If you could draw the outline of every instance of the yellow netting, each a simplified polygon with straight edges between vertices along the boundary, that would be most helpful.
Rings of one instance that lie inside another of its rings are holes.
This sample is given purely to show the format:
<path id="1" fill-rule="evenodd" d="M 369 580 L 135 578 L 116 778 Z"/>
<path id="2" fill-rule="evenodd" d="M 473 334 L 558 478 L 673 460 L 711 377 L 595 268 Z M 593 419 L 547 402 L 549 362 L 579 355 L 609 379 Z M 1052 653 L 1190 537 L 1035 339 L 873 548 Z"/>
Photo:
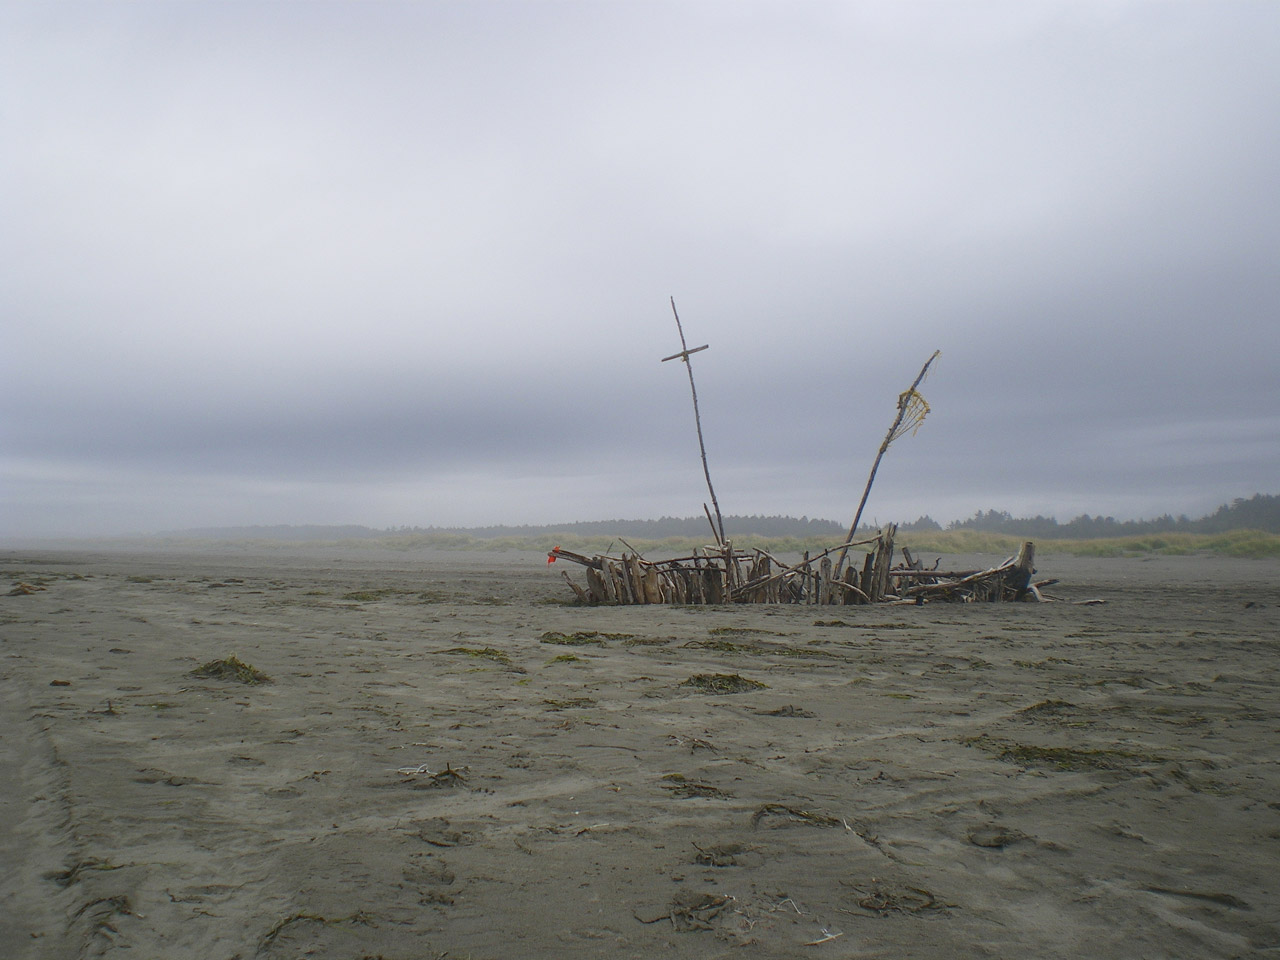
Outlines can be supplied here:
<path id="1" fill-rule="evenodd" d="M 914 390 L 909 390 L 902 393 L 899 398 L 899 407 L 902 412 L 902 417 L 897 427 L 890 436 L 890 442 L 904 435 L 909 431 L 914 434 L 922 423 L 930 410 L 929 405 L 922 395 Z"/>

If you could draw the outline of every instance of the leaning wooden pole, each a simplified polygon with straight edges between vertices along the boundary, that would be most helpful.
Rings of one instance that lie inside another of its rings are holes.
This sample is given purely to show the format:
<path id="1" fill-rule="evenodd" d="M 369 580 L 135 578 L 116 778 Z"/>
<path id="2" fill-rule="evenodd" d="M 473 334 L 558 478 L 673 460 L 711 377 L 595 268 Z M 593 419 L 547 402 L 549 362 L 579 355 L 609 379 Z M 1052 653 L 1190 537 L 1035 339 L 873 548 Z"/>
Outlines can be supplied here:
<path id="1" fill-rule="evenodd" d="M 688 371 L 702 464 L 706 481 L 715 515 L 719 541 L 722 546 L 726 540 L 722 516 L 710 477 L 700 418 L 697 395 L 689 355 L 708 348 L 704 345 L 690 350 L 687 346 L 680 319 L 672 296 L 671 303 L 682 345 L 682 352 L 663 358 L 662 362 L 678 358 L 684 361 Z"/>
<path id="2" fill-rule="evenodd" d="M 898 436 L 913 400 L 917 397 L 916 390 L 925 377 L 931 364 L 940 354 L 940 350 L 936 350 L 926 362 L 909 388 L 899 396 L 896 416 L 883 441 L 875 458 L 852 523 L 845 540 L 846 545 L 853 541 L 866 503 L 881 461 L 885 453 L 891 444 Z M 847 545 L 839 555 L 835 567 L 835 578 L 840 578 L 848 549 Z"/>

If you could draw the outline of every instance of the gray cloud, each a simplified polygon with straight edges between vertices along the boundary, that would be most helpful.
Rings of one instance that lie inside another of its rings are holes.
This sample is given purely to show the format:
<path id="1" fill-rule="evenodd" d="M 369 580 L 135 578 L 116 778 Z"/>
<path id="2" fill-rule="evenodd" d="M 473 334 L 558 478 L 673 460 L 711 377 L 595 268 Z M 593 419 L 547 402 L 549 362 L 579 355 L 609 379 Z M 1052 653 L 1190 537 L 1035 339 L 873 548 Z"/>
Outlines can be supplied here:
<path id="1" fill-rule="evenodd" d="M 1270 387 L 1280 340 L 1280 205 L 1272 182 L 1280 147 L 1280 71 L 1272 47 L 1280 13 L 1271 3 L 679 4 L 353 3 L 9 4 L 0 13 L 0 99 L 10 143 L 0 157 L 4 420 L 0 424 L 0 534 L 91 533 L 236 522 L 486 523 L 697 512 L 704 497 L 683 369 L 656 361 L 678 347 L 666 297 L 675 294 L 691 341 L 713 345 L 695 359 L 714 477 L 726 511 L 850 514 L 898 394 L 935 347 L 944 353 L 925 390 L 934 410 L 918 436 L 894 446 L 871 504 L 881 517 L 954 517 L 992 506 L 1069 516 L 1085 511 L 1131 516 L 1210 509 L 1229 497 L 1272 490 L 1280 459 L 1280 402 Z"/>

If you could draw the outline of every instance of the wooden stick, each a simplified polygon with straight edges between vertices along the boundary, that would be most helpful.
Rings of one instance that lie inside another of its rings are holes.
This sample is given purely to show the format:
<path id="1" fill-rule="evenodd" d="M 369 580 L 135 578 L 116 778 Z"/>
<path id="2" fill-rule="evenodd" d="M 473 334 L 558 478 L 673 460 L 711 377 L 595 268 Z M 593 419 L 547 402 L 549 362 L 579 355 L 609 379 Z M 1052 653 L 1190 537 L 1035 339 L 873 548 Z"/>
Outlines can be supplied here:
<path id="1" fill-rule="evenodd" d="M 806 554 L 806 558 L 796 565 L 787 567 L 765 578 L 751 581 L 743 585 L 736 593 L 740 594 L 745 591 L 758 587 L 770 582 L 784 578 L 789 574 L 799 572 L 807 576 L 812 576 L 812 572 L 801 569 L 808 566 L 812 561 Z M 871 538 L 847 543 L 829 548 L 811 559 L 820 559 L 836 551 L 879 541 L 879 536 Z M 773 559 L 782 567 L 782 562 Z"/>
<path id="2" fill-rule="evenodd" d="M 710 512 L 705 502 L 703 505 L 704 511 L 713 532 L 713 536 L 716 540 L 718 546 L 723 546 L 723 541 L 720 532 L 717 531 L 716 526 L 712 519 Z"/>
<path id="3" fill-rule="evenodd" d="M 564 559 L 572 561 L 588 567 L 594 567 L 599 569 L 601 558 L 598 556 L 594 558 L 589 558 L 583 555 L 558 547 L 548 553 L 548 560 L 560 559 Z"/>
<path id="4" fill-rule="evenodd" d="M 588 597 L 586 592 L 572 580 L 567 572 L 562 570 L 562 576 L 574 592 L 579 602 L 584 603 L 589 602 Z"/>
<path id="5" fill-rule="evenodd" d="M 941 579 L 955 579 L 969 576 L 979 571 L 970 570 L 951 572 L 897 568 L 889 571 L 889 576 L 903 578 L 927 578 L 931 577 Z"/>
<path id="6" fill-rule="evenodd" d="M 695 348 L 683 350 L 682 351 L 667 357 L 663 358 L 661 362 L 666 362 L 673 359 L 682 358 L 686 358 L 691 354 L 705 350 L 709 348 L 709 345 L 703 345 Z"/>
<path id="7" fill-rule="evenodd" d="M 690 383 L 698 437 L 704 474 L 717 520 L 718 540 L 722 545 L 725 540 L 724 523 L 709 473 L 707 458 L 703 436 L 695 384 L 689 355 L 692 351 L 688 348 L 673 296 L 670 300 L 682 345 L 682 352 L 666 359 L 681 357 L 687 368 Z"/>
<path id="8" fill-rule="evenodd" d="M 647 563 L 650 561 L 645 561 L 640 551 L 639 551 L 631 545 L 623 538 L 619 537 L 619 540 L 626 546 L 633 551 L 637 558 Z"/>
<path id="9" fill-rule="evenodd" d="M 855 536 L 861 517 L 882 458 L 893 441 L 895 432 L 901 424 L 906 413 L 911 396 L 924 378 L 932 362 L 941 354 L 936 350 L 926 362 L 908 390 L 899 396 L 897 414 L 883 441 L 875 458 L 853 521 L 845 540 L 852 541 Z M 843 550 L 836 561 L 836 576 L 839 577 L 848 551 Z"/>
<path id="10" fill-rule="evenodd" d="M 1014 601 L 1023 600 L 1027 592 L 1031 577 L 1034 572 L 1034 542 L 1027 541 L 1023 543 L 1013 568 L 1011 577 L 1006 585 L 1015 592 Z"/>
<path id="11" fill-rule="evenodd" d="M 904 597 L 911 597 L 932 592 L 941 592 L 978 582 L 986 578 L 1013 568 L 1016 561 L 1011 557 L 998 566 L 955 580 L 932 584 L 922 584 L 911 587 L 902 592 Z"/>

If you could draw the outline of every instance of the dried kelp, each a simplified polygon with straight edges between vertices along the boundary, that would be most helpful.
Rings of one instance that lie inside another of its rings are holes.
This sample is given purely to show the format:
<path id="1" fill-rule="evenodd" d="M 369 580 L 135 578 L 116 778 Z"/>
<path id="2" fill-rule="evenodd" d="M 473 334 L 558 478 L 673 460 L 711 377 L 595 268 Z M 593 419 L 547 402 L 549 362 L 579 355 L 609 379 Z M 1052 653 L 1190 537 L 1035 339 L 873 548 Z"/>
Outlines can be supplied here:
<path id="1" fill-rule="evenodd" d="M 652 917 L 645 917 L 638 914 L 633 915 L 642 923 L 650 924 L 669 919 L 676 931 L 713 930 L 714 926 L 712 922 L 725 911 L 734 900 L 733 896 L 709 894 L 705 892 L 683 891 L 676 894 L 667 910 Z"/>
<path id="2" fill-rule="evenodd" d="M 460 646 L 439 651 L 440 654 L 466 656 L 490 660 L 505 665 L 511 665 L 512 662 L 508 654 L 500 650 L 489 647 L 480 648 Z"/>
<path id="3" fill-rule="evenodd" d="M 690 687 L 700 692 L 715 694 L 737 694 L 767 688 L 767 684 L 735 674 L 697 674 L 682 682 L 681 686 Z"/>
<path id="4" fill-rule="evenodd" d="M 699 798 L 728 799 L 732 798 L 732 794 L 708 783 L 689 780 L 684 775 L 676 773 L 666 775 L 662 777 L 664 789 L 671 791 L 676 798 Z"/>
<path id="5" fill-rule="evenodd" d="M 189 673 L 193 677 L 231 681 L 246 684 L 264 684 L 273 682 L 272 678 L 251 665 L 241 661 L 236 655 L 224 659 L 207 662 Z"/>
<path id="6" fill-rule="evenodd" d="M 953 906 L 940 900 L 929 890 L 920 887 L 874 880 L 865 887 L 851 886 L 857 897 L 856 903 L 861 908 L 883 916 L 896 912 L 910 914 L 916 914 L 928 911 L 945 909 Z"/>

